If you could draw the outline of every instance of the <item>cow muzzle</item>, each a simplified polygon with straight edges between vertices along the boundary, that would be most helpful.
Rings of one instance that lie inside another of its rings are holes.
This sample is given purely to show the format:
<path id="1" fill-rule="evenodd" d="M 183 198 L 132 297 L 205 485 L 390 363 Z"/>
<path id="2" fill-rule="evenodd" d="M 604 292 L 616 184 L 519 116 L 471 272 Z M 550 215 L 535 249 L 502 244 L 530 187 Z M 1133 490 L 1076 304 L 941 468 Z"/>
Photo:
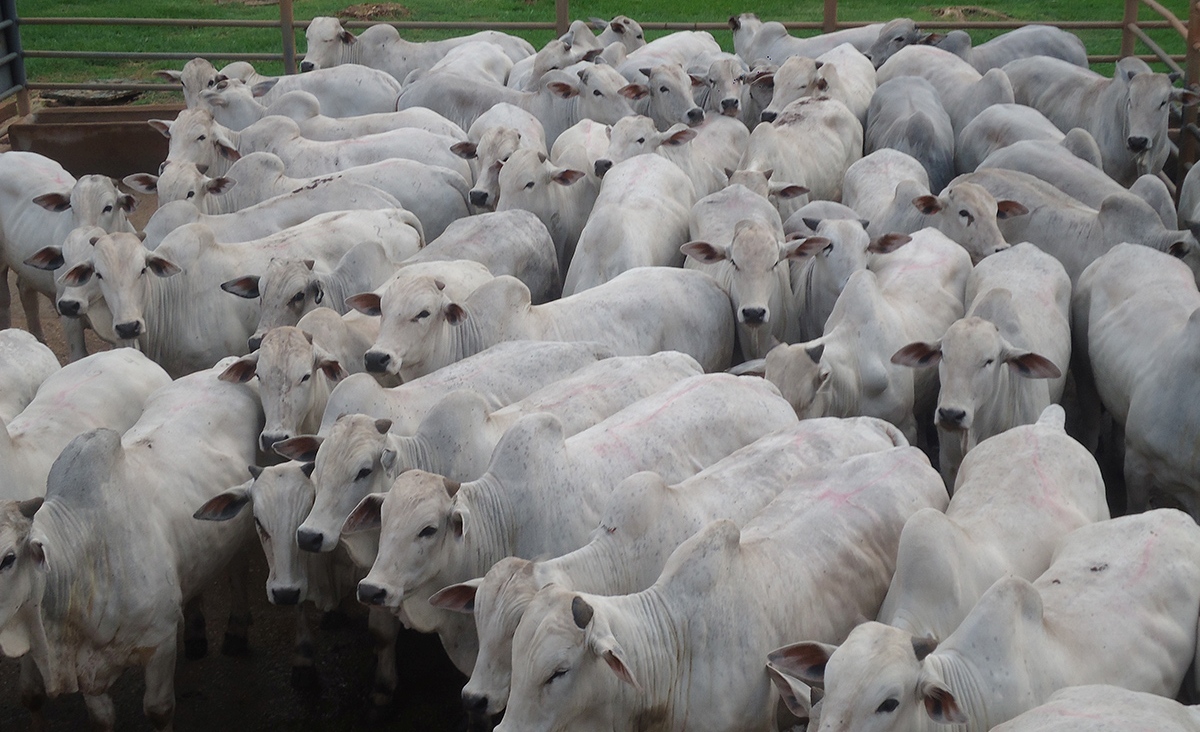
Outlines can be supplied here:
<path id="1" fill-rule="evenodd" d="M 364 353 L 364 362 L 365 370 L 370 373 L 387 373 L 392 360 L 391 355 L 380 351 L 371 350 Z"/>
<path id="2" fill-rule="evenodd" d="M 388 591 L 384 588 L 364 580 L 358 584 L 357 591 L 357 595 L 359 602 L 366 605 L 383 606 L 387 599 Z"/>
<path id="3" fill-rule="evenodd" d="M 736 98 L 728 98 L 722 100 L 720 104 L 722 115 L 734 117 L 738 115 L 740 107 L 740 101 Z"/>
<path id="4" fill-rule="evenodd" d="M 1131 136 L 1127 138 L 1127 146 L 1129 150 L 1136 153 L 1145 151 L 1149 146 L 1149 138 L 1142 136 Z"/>
<path id="5" fill-rule="evenodd" d="M 302 527 L 297 530 L 297 545 L 301 550 L 314 553 L 318 553 L 322 551 L 324 543 L 324 536 L 322 532 Z"/>
<path id="6" fill-rule="evenodd" d="M 301 61 L 300 68 L 301 72 L 308 72 L 312 71 L 316 68 L 314 63 L 307 61 Z"/>
<path id="7" fill-rule="evenodd" d="M 687 124 L 690 126 L 695 126 L 701 124 L 705 118 L 705 114 L 704 110 L 698 107 L 694 107 L 686 113 Z"/>
<path id="8" fill-rule="evenodd" d="M 291 438 L 290 434 L 281 432 L 277 433 L 271 433 L 263 432 L 260 436 L 259 442 L 261 450 L 266 453 L 270 453 L 274 445 Z"/>
<path id="9" fill-rule="evenodd" d="M 123 340 L 131 340 L 137 338 L 142 332 L 142 323 L 139 321 L 132 321 L 114 325 L 114 330 L 119 338 Z"/>
<path id="10" fill-rule="evenodd" d="M 969 422 L 967 413 L 964 409 L 953 407 L 938 407 L 935 422 L 938 427 L 949 430 L 960 430 L 969 428 Z"/>
<path id="11" fill-rule="evenodd" d="M 489 197 L 488 191 L 473 189 L 469 193 L 469 199 L 471 204 L 481 208 L 487 206 Z"/>
<path id="12" fill-rule="evenodd" d="M 751 326 L 760 326 L 764 324 L 768 321 L 768 312 L 765 308 L 759 307 L 744 307 L 739 312 L 741 321 L 746 325 Z"/>
<path id="13" fill-rule="evenodd" d="M 777 117 L 777 113 L 773 111 L 765 110 L 761 113 L 760 118 L 760 122 L 770 123 L 774 121 Z"/>
<path id="14" fill-rule="evenodd" d="M 79 317 L 82 313 L 81 302 L 72 300 L 60 300 L 56 302 L 56 307 L 60 315 L 72 318 Z"/>
<path id="15" fill-rule="evenodd" d="M 299 604 L 301 597 L 301 590 L 298 588 L 273 588 L 270 592 L 270 599 L 272 604 L 280 606 L 293 606 Z"/>

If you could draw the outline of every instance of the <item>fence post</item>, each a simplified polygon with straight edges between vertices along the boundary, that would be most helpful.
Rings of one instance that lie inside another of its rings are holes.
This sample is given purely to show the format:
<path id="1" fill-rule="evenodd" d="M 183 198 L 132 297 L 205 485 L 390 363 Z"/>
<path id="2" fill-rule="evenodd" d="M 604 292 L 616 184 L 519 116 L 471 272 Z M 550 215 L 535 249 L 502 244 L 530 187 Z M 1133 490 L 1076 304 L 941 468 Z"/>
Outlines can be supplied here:
<path id="1" fill-rule="evenodd" d="M 1121 32 L 1121 39 L 1120 54 L 1121 58 L 1133 55 L 1135 49 L 1136 37 L 1128 27 L 1132 24 L 1136 24 L 1138 16 L 1138 9 L 1140 4 L 1140 0 L 1125 0 L 1125 6 Z"/>
<path id="2" fill-rule="evenodd" d="M 1189 3 L 1188 30 L 1185 68 L 1184 88 L 1197 90 L 1200 82 L 1200 0 L 1193 0 Z M 1193 131 L 1197 121 L 1197 106 L 1184 106 L 1179 137 L 1179 157 L 1176 176 L 1177 192 L 1181 190 L 1183 179 L 1189 167 L 1195 163 L 1198 146 L 1197 140 Z"/>
<path id="3" fill-rule="evenodd" d="M 570 23 L 570 19 L 569 0 L 556 0 L 555 4 L 556 14 L 556 36 L 560 37 L 568 31 Z"/>
<path id="4" fill-rule="evenodd" d="M 4 35 L 0 42 L 0 54 L 5 55 L 14 54 L 13 58 L 4 66 L 0 68 L 0 77 L 7 78 L 8 86 L 0 88 L 0 91 L 7 91 L 15 87 L 19 88 L 16 94 L 17 111 L 20 116 L 28 116 L 31 112 L 30 94 L 26 88 L 27 81 L 24 63 L 24 56 L 21 44 L 19 21 L 15 0 L 0 0 L 0 20 L 10 21 L 10 25 L 0 31 Z"/>
<path id="5" fill-rule="evenodd" d="M 838 29 L 838 0 L 824 0 L 823 16 L 822 23 L 822 33 L 830 33 Z"/>
<path id="6" fill-rule="evenodd" d="M 295 39 L 294 12 L 292 0 L 279 0 L 280 16 L 280 25 L 282 36 L 282 44 L 283 62 L 285 74 L 293 74 L 297 73 Z"/>

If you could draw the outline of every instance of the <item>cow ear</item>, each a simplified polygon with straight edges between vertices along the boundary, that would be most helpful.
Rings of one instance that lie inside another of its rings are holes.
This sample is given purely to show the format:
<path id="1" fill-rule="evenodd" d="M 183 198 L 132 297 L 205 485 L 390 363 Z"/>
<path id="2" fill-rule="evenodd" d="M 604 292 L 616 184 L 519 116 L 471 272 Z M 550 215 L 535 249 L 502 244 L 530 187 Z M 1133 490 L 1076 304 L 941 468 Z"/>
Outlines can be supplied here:
<path id="1" fill-rule="evenodd" d="M 1189 242 L 1185 240 L 1182 240 L 1171 243 L 1167 249 L 1167 253 L 1172 256 L 1179 259 L 1184 259 L 1191 250 L 1191 246 Z"/>
<path id="2" fill-rule="evenodd" d="M 51 212 L 60 213 L 66 211 L 71 208 L 71 205 L 69 196 L 61 193 L 49 193 L 38 196 L 33 199 L 34 203 Z"/>
<path id="3" fill-rule="evenodd" d="M 345 520 L 341 529 L 341 534 L 351 534 L 381 527 L 381 507 L 386 493 L 371 493 L 364 497 Z"/>
<path id="4" fill-rule="evenodd" d="M 61 247 L 55 246 L 48 246 L 39 250 L 24 261 L 26 265 L 39 269 L 47 271 L 53 271 L 62 267 L 65 263 Z"/>
<path id="5" fill-rule="evenodd" d="M 815 642 L 802 642 L 782 647 L 769 653 L 767 660 L 782 672 L 811 686 L 823 687 L 826 665 L 838 646 Z"/>
<path id="6" fill-rule="evenodd" d="M 788 710 L 800 719 L 811 718 L 812 698 L 813 689 L 806 684 L 787 675 L 771 663 L 766 663 L 767 673 Z"/>
<path id="7" fill-rule="evenodd" d="M 122 194 L 117 198 L 117 203 L 120 208 L 127 213 L 134 211 L 137 205 L 136 199 L 132 195 L 126 194 Z"/>
<path id="8" fill-rule="evenodd" d="M 285 440 L 274 444 L 272 449 L 279 455 L 288 459 L 309 463 L 314 461 L 324 438 L 311 435 L 303 435 Z"/>
<path id="9" fill-rule="evenodd" d="M 268 80 L 256 83 L 251 89 L 252 95 L 256 98 L 264 96 L 271 91 L 277 83 L 279 79 L 270 79 Z"/>
<path id="10" fill-rule="evenodd" d="M 694 129 L 689 128 L 681 123 L 671 127 L 667 131 L 666 136 L 661 144 L 669 146 L 679 146 L 691 141 L 695 138 L 697 134 Z"/>
<path id="11" fill-rule="evenodd" d="M 256 275 L 250 275 L 228 280 L 220 285 L 221 289 L 231 294 L 248 299 L 255 299 L 260 297 L 260 277 Z"/>
<path id="12" fill-rule="evenodd" d="M 706 264 L 713 264 L 727 259 L 727 255 L 726 251 L 707 242 L 699 241 L 692 241 L 684 244 L 680 247 L 680 251 L 686 256 L 690 257 L 694 260 Z"/>
<path id="13" fill-rule="evenodd" d="M 218 376 L 219 380 L 230 383 L 244 383 L 256 376 L 256 372 L 258 357 L 258 353 L 256 352 L 238 359 L 231 364 Z"/>
<path id="14" fill-rule="evenodd" d="M 642 688 L 629 666 L 625 653 L 612 635 L 606 635 L 605 637 L 592 642 L 593 647 L 619 679 L 641 692 Z"/>
<path id="15" fill-rule="evenodd" d="M 171 136 L 170 128 L 171 130 L 172 121 L 153 119 L 149 119 L 148 123 L 151 127 L 165 137 L 169 139 Z"/>
<path id="16" fill-rule="evenodd" d="M 456 303 L 449 303 L 444 310 L 445 318 L 450 325 L 459 325 L 466 317 L 466 312 L 461 306 Z"/>
<path id="17" fill-rule="evenodd" d="M 337 383 L 343 380 L 349 376 L 349 372 L 343 367 L 337 359 L 329 356 L 325 356 L 318 359 L 315 365 L 331 383 Z"/>
<path id="18" fill-rule="evenodd" d="M 561 169 L 551 174 L 551 180 L 559 184 L 567 186 L 573 184 L 587 175 L 584 172 L 572 169 Z"/>
<path id="19" fill-rule="evenodd" d="M 210 521 L 227 521 L 237 516 L 245 506 L 251 502 L 251 495 L 249 489 L 252 483 L 248 482 L 217 495 L 201 506 L 193 515 L 194 519 Z"/>
<path id="20" fill-rule="evenodd" d="M 579 95 L 580 91 L 578 87 L 570 83 L 563 81 L 553 81 L 548 83 L 546 88 L 553 94 L 558 97 L 565 99 L 571 98 Z"/>
<path id="21" fill-rule="evenodd" d="M 1171 93 L 1171 97 L 1173 101 L 1179 102 L 1184 106 L 1191 106 L 1200 102 L 1200 94 L 1190 89 L 1173 89 Z"/>
<path id="22" fill-rule="evenodd" d="M 221 157 L 231 161 L 236 161 L 240 159 L 241 155 L 238 150 L 225 142 L 217 140 L 214 140 L 214 146 Z"/>
<path id="23" fill-rule="evenodd" d="M 815 236 L 810 236 L 799 240 L 797 244 L 793 245 L 789 258 L 796 259 L 801 259 L 805 257 L 812 256 L 824 251 L 831 251 L 834 243 L 829 239 L 825 237 Z"/>
<path id="24" fill-rule="evenodd" d="M 943 206 L 941 202 L 936 196 L 930 195 L 924 195 L 913 199 L 912 203 L 923 215 L 932 215 L 942 210 Z"/>
<path id="25" fill-rule="evenodd" d="M 814 83 L 814 87 L 820 91 L 824 91 L 828 89 L 828 80 L 822 77 L 817 79 Z"/>
<path id="26" fill-rule="evenodd" d="M 177 70 L 167 69 L 162 69 L 152 72 L 152 76 L 156 76 L 162 78 L 181 83 L 182 79 L 182 72 Z"/>
<path id="27" fill-rule="evenodd" d="M 707 79 L 703 75 L 691 73 L 692 74 L 688 74 L 690 82 L 693 87 L 698 87 L 707 85 Z"/>
<path id="28" fill-rule="evenodd" d="M 1036 379 L 1053 378 L 1058 378 L 1062 376 L 1060 369 L 1048 359 L 1038 354 L 1030 352 L 1015 352 L 1005 355 L 1004 360 L 1014 372 L 1023 377 Z"/>
<path id="29" fill-rule="evenodd" d="M 356 311 L 365 315 L 374 316 L 381 316 L 381 307 L 380 296 L 375 293 L 368 292 L 354 295 L 346 299 L 345 303 Z"/>
<path id="30" fill-rule="evenodd" d="M 314 304 L 319 304 L 323 301 L 324 295 L 324 289 L 322 285 L 318 280 L 313 283 L 313 298 Z"/>
<path id="31" fill-rule="evenodd" d="M 151 253 L 146 256 L 146 263 L 148 268 L 157 276 L 163 278 L 170 277 L 180 273 L 182 269 L 161 255 Z"/>
<path id="32" fill-rule="evenodd" d="M 93 266 L 88 263 L 82 263 L 70 269 L 62 276 L 61 280 L 63 284 L 69 287 L 78 287 L 87 283 L 91 278 L 94 271 Z"/>
<path id="33" fill-rule="evenodd" d="M 463 583 L 452 585 L 437 592 L 429 598 L 429 603 L 434 607 L 466 614 L 473 614 L 476 595 L 478 589 L 482 582 L 482 578 L 476 578 Z"/>
<path id="34" fill-rule="evenodd" d="M 357 37 L 348 30 L 342 30 L 338 37 L 343 43 L 348 44 L 353 44 L 357 42 Z"/>
<path id="35" fill-rule="evenodd" d="M 891 253 L 908 243 L 912 240 L 911 236 L 895 233 L 888 233 L 871 241 L 868 247 L 868 251 L 875 253 Z"/>
<path id="36" fill-rule="evenodd" d="M 966 724 L 970 721 L 967 716 L 960 708 L 952 692 L 942 683 L 926 679 L 921 685 L 920 693 L 927 713 L 932 720 L 940 724 Z"/>
<path id="37" fill-rule="evenodd" d="M 645 85 L 639 84 L 628 84 L 618 90 L 618 94 L 632 100 L 639 100 L 649 95 L 649 89 Z"/>
<path id="38" fill-rule="evenodd" d="M 123 178 L 122 182 L 130 188 L 141 193 L 152 194 L 157 193 L 157 187 L 158 177 L 151 174 L 140 173 L 129 175 Z"/>
<path id="39" fill-rule="evenodd" d="M 1014 217 L 1028 214 L 1029 210 L 1023 205 L 1018 202 L 1010 200 L 997 201 L 997 219 L 1003 220 Z"/>
<path id="40" fill-rule="evenodd" d="M 470 513 L 469 509 L 463 506 L 459 505 L 451 512 L 450 519 L 451 529 L 457 539 L 462 539 L 467 532 Z"/>
<path id="41" fill-rule="evenodd" d="M 810 192 L 810 189 L 802 185 L 786 183 L 769 184 L 769 194 L 781 199 L 791 199 L 801 196 Z"/>
<path id="42" fill-rule="evenodd" d="M 477 158 L 477 144 L 467 141 L 463 141 L 455 144 L 450 147 L 451 152 L 460 157 L 466 159 L 473 159 Z"/>
<path id="43" fill-rule="evenodd" d="M 893 364 L 908 366 L 915 368 L 935 366 L 940 362 L 942 355 L 939 343 L 914 342 L 899 349 L 890 359 Z"/>
<path id="44" fill-rule="evenodd" d="M 237 183 L 234 179 L 222 176 L 214 179 L 209 179 L 204 182 L 204 188 L 210 194 L 219 195 L 225 193 Z"/>

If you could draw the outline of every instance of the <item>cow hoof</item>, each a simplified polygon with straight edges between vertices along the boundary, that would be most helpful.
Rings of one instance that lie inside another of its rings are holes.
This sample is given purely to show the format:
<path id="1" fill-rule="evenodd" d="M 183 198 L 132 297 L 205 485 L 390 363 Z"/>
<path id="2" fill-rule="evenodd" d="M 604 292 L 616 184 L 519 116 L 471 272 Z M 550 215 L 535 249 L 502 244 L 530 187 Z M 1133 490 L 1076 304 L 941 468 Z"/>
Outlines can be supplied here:
<path id="1" fill-rule="evenodd" d="M 250 651 L 247 637 L 233 635 L 226 633 L 224 637 L 221 649 L 222 655 L 234 657 L 240 657 L 248 655 Z"/>
<path id="2" fill-rule="evenodd" d="M 203 637 L 185 638 L 184 644 L 185 658 L 189 660 L 197 660 L 206 657 L 208 653 L 208 644 L 207 637 Z"/>
<path id="3" fill-rule="evenodd" d="M 293 666 L 291 670 L 291 686 L 298 691 L 307 692 L 314 692 L 318 691 L 320 686 L 319 677 L 315 667 L 310 665 L 308 666 Z"/>
<path id="4" fill-rule="evenodd" d="M 322 614 L 319 624 L 319 628 L 324 631 L 333 631 L 340 630 L 350 625 L 350 620 L 348 616 L 340 610 L 332 610 Z"/>

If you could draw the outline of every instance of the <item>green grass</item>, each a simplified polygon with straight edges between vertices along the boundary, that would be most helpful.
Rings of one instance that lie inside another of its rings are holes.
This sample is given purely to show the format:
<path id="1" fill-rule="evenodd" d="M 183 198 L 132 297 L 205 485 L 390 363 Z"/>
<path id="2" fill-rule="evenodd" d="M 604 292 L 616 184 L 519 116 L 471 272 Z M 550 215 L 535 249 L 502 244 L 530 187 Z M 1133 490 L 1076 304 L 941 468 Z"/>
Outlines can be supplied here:
<path id="1" fill-rule="evenodd" d="M 200 53 L 279 53 L 280 37 L 278 29 L 189 28 L 25 25 L 21 32 L 26 50 L 157 51 L 184 51 Z M 789 21 L 819 21 L 823 6 L 815 0 L 797 4 L 794 0 L 714 0 L 704 3 L 675 0 L 574 0 L 571 4 L 572 18 L 607 17 L 622 13 L 643 21 L 719 22 L 731 15 L 750 10 L 765 19 Z M 121 17 L 278 20 L 279 6 L 205 0 L 22 0 L 18 9 L 23 17 Z M 404 0 L 405 20 L 436 21 L 554 21 L 554 0 Z M 156 68 L 181 68 L 182 62 L 148 62 L 28 59 L 27 74 L 32 82 L 90 81 L 112 79 L 148 79 Z M 984 0 L 975 6 L 996 10 L 1014 19 L 1035 21 L 1096 20 L 1121 20 L 1123 4 L 1114 0 Z M 843 0 L 838 9 L 841 21 L 885 20 L 902 15 L 921 21 L 935 18 L 929 10 L 946 4 L 915 7 L 907 3 L 883 0 Z M 335 0 L 295 0 L 296 19 L 335 14 L 349 3 Z M 1079 33 L 1092 53 L 1118 53 L 1118 31 L 1089 31 Z M 1185 43 L 1174 30 L 1152 31 L 1151 35 L 1170 52 L 1181 53 Z M 538 47 L 554 34 L 548 31 L 520 33 Z M 1186 0 L 1166 0 L 1165 5 L 1186 20 Z M 404 36 L 417 40 L 449 35 L 445 33 L 409 31 Z M 265 73 L 282 73 L 281 65 L 263 62 L 255 65 Z M 713 35 L 731 51 L 731 33 L 720 30 Z M 303 33 L 296 33 L 298 54 L 304 51 Z M 997 33 L 976 31 L 976 43 Z M 1143 7 L 1141 19 L 1152 19 L 1154 13 Z M 1112 67 L 1097 66 L 1103 73 Z M 1137 53 L 1149 52 L 1141 46 Z"/>

